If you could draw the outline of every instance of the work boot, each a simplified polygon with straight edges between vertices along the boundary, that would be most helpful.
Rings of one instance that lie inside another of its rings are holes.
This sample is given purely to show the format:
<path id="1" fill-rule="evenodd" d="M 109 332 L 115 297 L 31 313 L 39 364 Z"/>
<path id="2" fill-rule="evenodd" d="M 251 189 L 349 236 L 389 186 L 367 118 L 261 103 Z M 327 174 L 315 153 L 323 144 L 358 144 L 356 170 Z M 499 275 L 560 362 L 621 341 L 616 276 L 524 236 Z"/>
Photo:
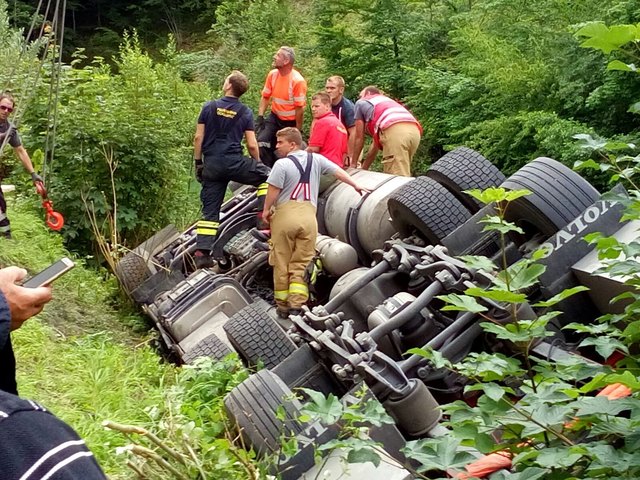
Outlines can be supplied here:
<path id="1" fill-rule="evenodd" d="M 210 268 L 214 266 L 215 262 L 212 256 L 200 250 L 197 250 L 194 255 L 195 259 L 195 263 L 196 269 Z"/>
<path id="2" fill-rule="evenodd" d="M 302 309 L 300 308 L 290 308 L 288 313 L 289 315 L 290 316 L 297 315 L 301 316 L 303 313 Z"/>

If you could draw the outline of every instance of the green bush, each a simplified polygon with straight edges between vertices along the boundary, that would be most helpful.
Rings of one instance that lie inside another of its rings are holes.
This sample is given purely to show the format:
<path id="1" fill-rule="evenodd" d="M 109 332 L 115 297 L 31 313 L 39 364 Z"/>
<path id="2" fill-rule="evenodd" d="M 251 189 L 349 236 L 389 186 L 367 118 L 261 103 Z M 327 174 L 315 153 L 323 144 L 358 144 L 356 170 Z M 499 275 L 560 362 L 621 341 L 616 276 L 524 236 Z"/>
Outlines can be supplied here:
<path id="1" fill-rule="evenodd" d="M 129 422 L 146 422 L 149 418 L 147 410 L 162 403 L 164 390 L 173 383 L 173 368 L 160 362 L 156 353 L 149 345 L 148 324 L 119 299 L 117 282 L 105 272 L 87 269 L 82 259 L 74 258 L 77 266 L 54 283 L 53 299 L 39 316 L 27 321 L 22 328 L 12 333 L 17 365 L 19 391 L 22 397 L 38 401 L 72 426 L 83 437 L 110 478 L 117 479 L 131 478 L 125 465 L 113 453 L 114 449 L 125 444 L 125 439 L 101 426 L 103 419 L 114 418 Z M 40 214 L 36 214 L 32 202 L 25 202 L 23 198 L 8 195 L 9 215 L 12 222 L 13 240 L 0 239 L 0 266 L 16 265 L 26 268 L 32 275 L 64 256 L 72 256 L 63 246 L 61 236 L 47 229 Z M 130 326 L 135 326 L 142 335 L 133 332 Z"/>
<path id="2" fill-rule="evenodd" d="M 54 158 L 50 159 L 46 169 L 51 197 L 67 220 L 63 233 L 70 246 L 84 252 L 89 251 L 94 237 L 87 210 L 95 212 L 102 235 L 112 238 L 108 219 L 114 218 L 117 232 L 127 245 L 134 246 L 168 223 L 177 221 L 182 224 L 193 220 L 199 207 L 198 199 L 189 191 L 192 139 L 199 108 L 209 95 L 205 87 L 184 82 L 171 62 L 156 64 L 143 52 L 135 35 L 125 39 L 116 60 L 117 74 L 99 58 L 90 65 L 80 68 L 77 61 L 62 70 Z M 46 96 L 41 96 L 27 118 L 36 133 L 46 132 Z M 29 145 L 44 145 L 47 141 L 42 133 L 38 137 L 30 136 Z"/>
<path id="3" fill-rule="evenodd" d="M 572 138 L 575 134 L 591 130 L 586 126 L 575 121 L 561 119 L 555 113 L 541 112 L 523 112 L 517 115 L 501 117 L 472 124 L 465 128 L 454 133 L 452 137 L 456 140 L 456 144 L 464 144 L 479 151 L 493 162 L 507 175 L 512 173 L 536 157 L 541 156 L 551 157 L 571 167 L 575 161 L 587 158 L 588 154 L 575 143 Z"/>

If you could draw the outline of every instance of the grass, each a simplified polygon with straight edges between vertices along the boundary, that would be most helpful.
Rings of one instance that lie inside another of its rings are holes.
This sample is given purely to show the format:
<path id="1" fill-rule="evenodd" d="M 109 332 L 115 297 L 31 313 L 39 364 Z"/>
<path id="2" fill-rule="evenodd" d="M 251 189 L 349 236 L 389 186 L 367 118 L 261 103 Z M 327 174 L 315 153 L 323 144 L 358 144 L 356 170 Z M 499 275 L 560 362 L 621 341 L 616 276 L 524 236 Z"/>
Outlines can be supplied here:
<path id="1" fill-rule="evenodd" d="M 48 324 L 45 318 L 39 321 L 30 321 L 19 331 L 14 334 L 19 375 L 19 387 L 21 396 L 37 400 L 72 426 L 87 442 L 105 471 L 112 478 L 129 478 L 123 459 L 114 456 L 115 447 L 128 443 L 124 437 L 112 431 L 104 429 L 101 425 L 104 419 L 133 424 L 148 424 L 150 420 L 148 411 L 163 404 L 164 388 L 173 381 L 172 367 L 160 364 L 158 356 L 147 346 L 135 348 L 120 344 L 107 332 L 89 333 L 67 337 L 61 335 Z"/>
<path id="2" fill-rule="evenodd" d="M 122 436 L 101 426 L 102 421 L 109 419 L 124 423 L 149 425 L 152 421 L 150 412 L 163 405 L 165 388 L 175 383 L 176 368 L 163 362 L 150 345 L 153 339 L 145 322 L 119 294 L 116 281 L 106 273 L 85 268 L 85 259 L 74 258 L 64 249 L 60 236 L 48 230 L 31 202 L 9 197 L 9 217 L 12 223 L 13 240 L 0 239 L 0 266 L 17 265 L 35 273 L 63 256 L 70 256 L 79 266 L 54 283 L 54 298 L 40 315 L 26 322 L 22 329 L 12 333 L 18 368 L 18 383 L 21 396 L 37 400 L 71 425 L 85 439 L 109 477 L 115 479 L 133 477 L 123 459 L 115 455 L 115 448 L 129 442 Z"/>

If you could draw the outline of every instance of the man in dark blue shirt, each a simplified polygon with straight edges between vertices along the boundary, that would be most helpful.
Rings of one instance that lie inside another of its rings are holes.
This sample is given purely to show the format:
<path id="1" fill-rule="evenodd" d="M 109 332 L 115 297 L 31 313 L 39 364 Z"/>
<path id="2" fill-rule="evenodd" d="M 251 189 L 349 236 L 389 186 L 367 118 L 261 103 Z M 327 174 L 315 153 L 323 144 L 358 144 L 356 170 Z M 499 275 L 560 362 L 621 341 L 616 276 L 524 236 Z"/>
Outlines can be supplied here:
<path id="1" fill-rule="evenodd" d="M 229 181 L 258 186 L 258 196 L 264 199 L 267 189 L 266 182 L 270 169 L 260 161 L 259 150 L 254 129 L 253 112 L 238 99 L 248 90 L 248 81 L 245 75 L 238 71 L 233 71 L 225 80 L 223 87 L 224 96 L 219 99 L 207 102 L 203 107 L 198 120 L 194 144 L 194 157 L 197 179 L 201 184 L 202 218 L 196 226 L 197 235 L 196 246 L 196 267 L 201 268 L 213 266 L 211 253 L 216 237 L 219 225 L 220 210 Z M 250 157 L 244 157 L 241 142 L 245 138 Z"/>
<path id="2" fill-rule="evenodd" d="M 330 76 L 326 81 L 325 88 L 331 99 L 333 113 L 342 123 L 347 130 L 348 138 L 348 146 L 347 157 L 344 163 L 345 168 L 349 166 L 355 167 L 357 162 L 352 160 L 353 144 L 353 135 L 355 132 L 355 107 L 353 102 L 344 97 L 345 82 L 342 76 Z"/>

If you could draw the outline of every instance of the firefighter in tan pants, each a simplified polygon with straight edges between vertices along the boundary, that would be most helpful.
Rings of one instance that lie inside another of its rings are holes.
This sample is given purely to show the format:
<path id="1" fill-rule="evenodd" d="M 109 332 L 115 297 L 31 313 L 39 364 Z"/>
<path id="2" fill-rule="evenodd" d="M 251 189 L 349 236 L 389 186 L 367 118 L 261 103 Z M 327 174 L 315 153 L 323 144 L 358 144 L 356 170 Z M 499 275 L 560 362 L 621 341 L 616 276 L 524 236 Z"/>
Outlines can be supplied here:
<path id="1" fill-rule="evenodd" d="M 285 317 L 291 314 L 299 313 L 309 296 L 308 286 L 305 280 L 305 269 L 314 257 L 317 231 L 316 209 L 319 189 L 320 177 L 325 174 L 334 174 L 337 179 L 350 185 L 360 193 L 367 193 L 345 171 L 323 156 L 301 150 L 302 138 L 299 129 L 288 127 L 277 132 L 276 154 L 280 158 L 275 163 L 267 180 L 268 188 L 263 211 L 263 219 L 271 225 L 271 248 L 269 261 L 274 270 L 274 294 L 279 316 Z"/>

